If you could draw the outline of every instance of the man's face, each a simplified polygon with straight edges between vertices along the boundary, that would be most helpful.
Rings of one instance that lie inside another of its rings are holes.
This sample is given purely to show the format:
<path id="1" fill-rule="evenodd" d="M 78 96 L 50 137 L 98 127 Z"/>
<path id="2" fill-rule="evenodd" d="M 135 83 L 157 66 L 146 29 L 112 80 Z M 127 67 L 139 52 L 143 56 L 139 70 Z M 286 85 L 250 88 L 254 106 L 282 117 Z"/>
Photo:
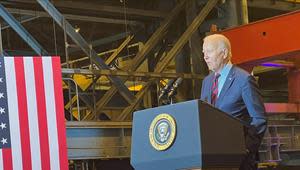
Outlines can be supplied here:
<path id="1" fill-rule="evenodd" d="M 212 41 L 208 40 L 206 40 L 203 44 L 203 50 L 205 62 L 207 63 L 209 70 L 211 70 L 215 72 L 219 72 L 225 64 L 225 58 L 226 60 L 225 54 L 225 50 L 222 50 L 218 48 L 218 44 Z"/>

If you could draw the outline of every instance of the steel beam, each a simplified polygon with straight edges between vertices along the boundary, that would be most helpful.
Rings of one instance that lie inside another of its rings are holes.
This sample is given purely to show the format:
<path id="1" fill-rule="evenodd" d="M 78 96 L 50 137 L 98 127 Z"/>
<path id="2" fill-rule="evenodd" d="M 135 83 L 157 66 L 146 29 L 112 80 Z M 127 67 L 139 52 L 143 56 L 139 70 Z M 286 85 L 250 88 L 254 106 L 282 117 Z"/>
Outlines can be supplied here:
<path id="1" fill-rule="evenodd" d="M 170 62 L 178 53 L 184 46 L 190 38 L 192 35 L 198 28 L 204 20 L 209 13 L 215 6 L 217 4 L 218 0 L 211 0 L 207 2 L 207 3 L 203 8 L 201 11 L 182 35 L 175 44 L 172 48 L 168 53 L 166 57 L 164 58 L 162 62 L 158 63 L 157 67 L 156 72 L 162 72 L 165 68 Z"/>
<path id="2" fill-rule="evenodd" d="M 110 43 L 124 38 L 129 34 L 131 34 L 130 32 L 124 33 L 126 32 L 122 33 L 121 33 L 110 36 L 96 40 L 92 42 L 91 43 L 92 47 L 96 47 L 102 45 Z M 69 48 L 69 53 L 71 53 L 79 51 L 81 49 L 72 48 L 70 50 Z"/>
<path id="3" fill-rule="evenodd" d="M 79 98 L 85 103 L 88 108 L 92 109 L 93 107 L 93 103 L 91 102 L 89 97 L 84 95 L 79 95 Z M 69 88 L 72 88 L 70 89 L 75 90 L 75 85 L 72 83 L 70 83 Z M 78 91 L 78 93 L 82 93 L 83 91 L 79 86 Z M 64 80 L 65 84 L 69 85 L 68 84 L 68 82 Z M 78 100 L 73 100 L 76 101 Z M 72 103 L 73 105 L 73 102 Z"/>
<path id="4" fill-rule="evenodd" d="M 129 71 L 135 71 L 146 58 L 146 55 L 154 48 L 156 44 L 162 40 L 164 36 L 167 32 L 167 30 L 172 22 L 173 21 L 174 21 L 179 14 L 180 12 L 183 8 L 185 4 L 186 0 L 183 0 L 174 8 L 166 18 L 161 25 L 153 34 L 145 44 L 143 48 L 138 52 L 131 65 L 129 68 Z M 96 110 L 100 111 L 102 107 L 104 107 L 109 101 L 112 97 L 117 91 L 116 87 L 112 86 L 109 90 L 109 91 L 105 93 L 103 97 L 97 102 L 97 108 Z M 87 117 L 88 120 L 91 117 Z"/>
<path id="5" fill-rule="evenodd" d="M 300 104 L 296 103 L 264 103 L 265 109 L 266 107 L 266 112 L 268 115 L 279 114 L 284 114 L 299 113 L 300 111 Z"/>
<path id="6" fill-rule="evenodd" d="M 141 101 L 143 97 L 149 89 L 150 85 L 154 83 L 154 79 L 150 79 L 147 84 L 143 86 L 143 87 L 136 95 L 136 100 L 129 106 L 125 108 L 122 112 L 117 118 L 116 120 L 121 121 L 125 120 L 128 115 L 134 111 L 134 109 L 136 109 Z"/>
<path id="7" fill-rule="evenodd" d="M 124 15 L 124 7 L 120 6 L 115 6 L 103 5 L 95 3 L 89 3 L 73 1 L 53 1 L 53 3 L 56 7 L 61 8 L 69 8 L 81 10 L 85 10 L 101 12 L 120 14 Z M 145 17 L 164 18 L 167 16 L 167 12 L 151 10 L 140 9 L 132 8 L 127 8 L 126 6 L 126 14 L 129 15 L 141 16 Z M 35 1 L 21 0 L 14 0 L 14 2 L 26 3 L 31 4 L 36 4 L 36 2 Z M 13 5 L 12 2 L 2 2 L 0 3 Z"/>
<path id="8" fill-rule="evenodd" d="M 204 78 L 204 76 L 199 74 L 195 74 L 179 73 L 167 73 L 147 72 L 131 72 L 127 71 L 111 70 L 99 70 L 79 69 L 71 69 L 63 68 L 62 70 L 62 74 L 66 75 L 71 74 L 93 75 L 96 75 L 101 76 L 99 75 L 107 76 L 111 75 L 114 76 L 133 77 L 153 78 L 176 78 L 181 77 L 185 79 L 196 79 L 200 80 Z"/>
<path id="9" fill-rule="evenodd" d="M 270 9 L 284 11 L 294 11 L 298 9 L 300 9 L 300 5 L 299 3 L 295 3 L 286 1 L 278 0 L 248 0 L 247 3 L 248 3 L 248 7 L 255 8 L 259 8 Z"/>
<path id="10" fill-rule="evenodd" d="M 131 131 L 132 123 L 130 122 L 77 122 L 79 121 L 73 122 L 68 121 L 66 124 L 68 159 L 71 160 L 97 159 L 102 158 L 108 159 L 117 158 L 129 158 L 130 156 Z"/>
<path id="11" fill-rule="evenodd" d="M 198 28 L 212 9 L 217 5 L 218 0 L 211 0 L 206 3 L 206 4 L 191 24 L 181 36 L 172 48 L 164 58 L 162 62 L 158 63 L 157 67 L 155 68 L 155 72 L 157 72 L 161 73 L 170 62 L 178 53 L 184 46 L 193 34 Z M 124 120 L 127 116 L 128 114 L 133 112 L 133 110 L 137 107 L 146 91 L 148 90 L 152 81 L 148 81 L 150 82 L 146 84 L 142 90 L 137 93 L 137 95 L 136 100 L 121 113 L 117 119 L 118 120 Z"/>
<path id="12" fill-rule="evenodd" d="M 46 55 L 48 54 L 46 50 L 33 38 L 30 34 L 15 18 L 0 4 L 0 14 L 3 19 L 15 30 L 28 45 L 39 55 Z"/>
<path id="13" fill-rule="evenodd" d="M 102 57 L 115 52 L 118 49 L 112 49 L 110 50 L 98 53 L 98 55 L 97 53 L 98 57 Z M 69 64 L 72 64 L 80 62 L 87 60 L 89 60 L 89 57 L 81 57 L 81 58 L 69 61 Z M 142 45 L 143 47 L 143 43 L 139 42 L 137 43 L 131 44 L 127 46 L 127 48 L 131 48 L 136 47 L 141 48 Z M 61 64 L 62 66 L 66 66 L 67 64 L 66 62 Z"/>
<path id="14" fill-rule="evenodd" d="M 111 6 L 105 5 L 91 4 L 83 2 L 66 1 L 60 2 L 62 1 L 53 1 L 54 5 L 58 7 L 71 8 L 76 9 L 91 10 L 100 12 L 104 12 L 115 13 L 124 15 L 124 9 L 123 7 Z M 129 15 L 133 15 L 147 17 L 163 18 L 167 16 L 167 13 L 165 12 L 150 10 L 139 9 L 129 8 L 126 7 L 126 14 Z"/>
<path id="15" fill-rule="evenodd" d="M 121 25 L 125 24 L 124 20 L 120 19 L 105 18 L 101 17 L 86 16 L 80 15 L 68 14 L 64 13 L 63 15 L 65 19 L 72 20 L 76 20 L 94 22 L 104 23 L 115 24 L 121 24 Z M 7 10 L 11 13 L 16 14 L 20 14 L 33 16 L 44 17 L 51 17 L 46 12 L 40 11 L 29 10 L 12 8 L 7 8 Z M 140 22 L 129 20 L 127 20 L 126 24 L 132 25 L 134 26 L 141 25 L 139 26 L 144 25 Z"/>
<path id="16" fill-rule="evenodd" d="M 20 22 L 18 23 L 23 23 L 31 21 L 36 19 L 40 17 L 36 16 L 22 16 L 21 19 L 17 20 Z M 10 26 L 9 24 L 5 24 L 5 26 L 4 24 L 2 28 L 1 26 L 1 30 L 3 30 L 11 27 Z"/>
<path id="17" fill-rule="evenodd" d="M 110 65 L 115 59 L 118 55 L 128 44 L 133 38 L 135 36 L 131 35 L 130 34 L 125 40 L 111 55 L 105 62 L 108 65 Z M 87 97 L 85 97 L 81 96 L 81 98 L 88 106 L 91 110 L 93 107 L 93 106 L 90 101 L 89 101 Z M 96 81 L 100 78 L 101 74 L 93 74 L 90 70 L 85 70 L 88 72 L 92 73 L 92 74 L 89 75 L 97 75 L 94 80 Z M 93 85 L 94 81 L 91 81 L 87 88 L 85 89 L 87 90 Z M 111 72 L 111 70 L 93 70 L 96 71 L 103 71 L 107 73 L 107 72 Z M 106 76 L 117 76 L 116 74 L 114 75 L 110 74 L 106 74 Z M 76 100 L 72 100 L 68 102 L 70 103 L 71 101 L 72 105 Z M 83 92 L 80 87 L 80 92 Z M 74 70 L 72 69 L 67 69 L 70 70 Z"/>
<path id="18" fill-rule="evenodd" d="M 72 128 L 132 128 L 132 122 L 115 122 L 109 121 L 109 122 L 91 121 L 67 121 L 66 124 L 67 128 L 71 129 Z"/>
<path id="19" fill-rule="evenodd" d="M 118 48 L 114 50 L 112 54 L 110 56 L 105 62 L 106 65 L 111 65 L 112 63 L 123 49 L 127 46 L 128 46 L 128 43 L 132 40 L 134 36 L 133 35 L 129 35 L 125 40 Z M 97 81 L 100 77 L 100 75 L 93 80 Z M 93 83 L 93 82 L 86 88 L 88 89 L 90 88 Z M 110 70 L 105 70 L 108 71 L 112 71 Z M 106 75 L 109 76 L 111 75 Z"/>
<path id="20" fill-rule="evenodd" d="M 288 74 L 288 92 L 289 102 L 292 103 L 299 103 L 300 101 L 300 91 L 299 87 L 300 83 L 300 70 L 298 69 L 289 69 Z"/>
<path id="21" fill-rule="evenodd" d="M 109 65 L 108 67 L 103 60 L 97 56 L 97 54 L 89 45 L 78 32 L 77 34 L 74 29 L 69 22 L 64 19 L 64 18 L 48 0 L 38 0 L 38 2 L 53 18 L 57 23 L 59 25 L 63 28 L 65 23 L 65 28 L 67 33 L 77 45 L 79 45 L 82 50 L 89 56 L 91 56 L 91 60 L 101 69 L 109 69 Z M 130 103 L 135 99 L 134 95 L 131 93 L 121 80 L 117 77 L 109 76 L 110 81 L 116 86 L 122 96 Z"/>
<path id="22" fill-rule="evenodd" d="M 48 55 L 48 54 L 37 41 L 33 38 L 19 22 L 10 14 L 6 11 L 4 7 L 0 4 L 0 13 L 3 18 L 19 35 L 23 38 L 25 42 L 27 42 L 30 47 L 39 55 Z M 90 102 L 81 97 L 82 100 L 90 107 Z M 72 88 L 74 89 L 74 87 L 69 87 Z"/>
<path id="23" fill-rule="evenodd" d="M 227 2 L 223 5 L 224 15 L 224 19 L 226 22 L 226 28 L 231 28 L 236 26 L 245 24 L 245 21 L 243 21 L 244 18 L 242 16 L 243 12 L 241 7 L 242 7 L 241 3 L 245 0 L 231 0 L 229 1 L 225 1 Z M 247 19 L 248 19 L 248 14 L 247 17 L 246 15 Z"/>
<path id="24" fill-rule="evenodd" d="M 300 26 L 300 11 L 296 11 L 283 15 L 274 17 L 260 21 L 237 27 L 230 29 L 225 30 L 220 33 L 225 35 L 231 41 L 233 58 L 232 59 L 233 63 L 238 64 L 258 64 L 270 60 L 279 59 L 287 57 L 296 57 L 300 55 L 300 33 L 298 29 Z"/>
<path id="25" fill-rule="evenodd" d="M 178 16 L 180 11 L 183 10 L 186 0 L 182 0 L 172 11 L 166 19 L 161 25 L 153 34 L 145 44 L 143 48 L 137 54 L 133 60 L 131 65 L 129 69 L 129 71 L 135 71 L 143 62 L 146 58 L 146 56 L 156 45 L 159 42 L 164 38 L 164 36 L 167 32 L 167 30 L 176 17 Z"/>
<path id="26" fill-rule="evenodd" d="M 195 32 L 191 37 L 189 41 L 189 45 L 191 56 L 191 61 L 192 73 L 197 74 L 204 75 L 202 76 L 207 75 L 208 71 L 203 55 L 202 51 L 202 47 L 199 43 L 201 39 L 199 32 Z M 196 5 L 196 1 L 192 0 L 191 2 L 190 0 L 186 7 L 186 17 L 187 25 L 191 24 L 193 20 L 197 15 L 198 10 Z M 193 82 L 193 86 L 194 98 L 200 98 L 202 82 L 201 80 L 194 80 Z M 200 28 L 206 24 L 203 22 L 199 28 L 201 30 L 205 30 Z M 210 28 L 206 29 L 209 30 L 209 29 Z"/>
<path id="27" fill-rule="evenodd" d="M 107 65 L 111 64 L 116 58 L 120 52 L 124 49 L 133 38 L 134 37 L 133 35 L 129 35 L 125 40 L 111 55 L 105 62 Z"/>

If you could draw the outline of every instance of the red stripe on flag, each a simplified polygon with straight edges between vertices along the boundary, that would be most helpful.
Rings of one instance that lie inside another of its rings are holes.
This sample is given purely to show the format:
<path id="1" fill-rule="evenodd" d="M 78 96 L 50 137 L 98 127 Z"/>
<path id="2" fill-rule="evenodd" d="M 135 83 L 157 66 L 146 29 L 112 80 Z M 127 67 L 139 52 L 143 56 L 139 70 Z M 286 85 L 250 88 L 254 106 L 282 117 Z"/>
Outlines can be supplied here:
<path id="1" fill-rule="evenodd" d="M 35 78 L 36 98 L 37 105 L 38 119 L 39 130 L 40 144 L 41 161 L 42 169 L 45 170 L 49 170 L 50 168 L 50 158 L 49 147 L 48 130 L 47 119 L 46 108 L 45 95 L 44 90 L 45 92 L 44 83 L 44 76 L 43 71 L 42 58 L 40 57 L 33 57 L 34 71 Z"/>
<path id="2" fill-rule="evenodd" d="M 32 169 L 31 153 L 31 149 L 29 135 L 28 111 L 27 104 L 27 100 L 26 95 L 27 97 L 26 90 L 25 78 L 24 67 L 24 62 L 22 57 L 15 57 L 14 59 L 16 79 L 17 92 L 19 116 L 21 139 L 22 157 L 23 169 L 26 170 Z"/>
<path id="3" fill-rule="evenodd" d="M 66 139 L 66 133 L 64 117 L 64 106 L 63 99 L 62 84 L 61 67 L 60 62 L 60 58 L 57 56 L 53 56 L 52 59 L 52 67 L 53 75 L 54 87 L 55 97 L 56 115 L 57 123 L 59 151 L 60 169 L 61 170 L 68 170 L 67 154 Z"/>
<path id="4" fill-rule="evenodd" d="M 12 164 L 12 154 L 11 149 L 3 148 L 2 149 L 3 165 L 4 170 L 11 170 L 13 169 Z"/>

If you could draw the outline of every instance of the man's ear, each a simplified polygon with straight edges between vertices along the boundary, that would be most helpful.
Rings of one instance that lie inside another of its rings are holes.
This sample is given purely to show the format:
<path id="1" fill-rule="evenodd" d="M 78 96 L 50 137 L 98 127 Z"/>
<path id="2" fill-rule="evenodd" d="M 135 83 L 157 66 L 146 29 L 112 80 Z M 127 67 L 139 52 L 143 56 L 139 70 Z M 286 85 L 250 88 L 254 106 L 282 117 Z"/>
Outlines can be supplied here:
<path id="1" fill-rule="evenodd" d="M 228 51 L 229 50 L 225 48 L 222 50 L 223 54 L 223 59 L 227 59 L 229 56 Z"/>

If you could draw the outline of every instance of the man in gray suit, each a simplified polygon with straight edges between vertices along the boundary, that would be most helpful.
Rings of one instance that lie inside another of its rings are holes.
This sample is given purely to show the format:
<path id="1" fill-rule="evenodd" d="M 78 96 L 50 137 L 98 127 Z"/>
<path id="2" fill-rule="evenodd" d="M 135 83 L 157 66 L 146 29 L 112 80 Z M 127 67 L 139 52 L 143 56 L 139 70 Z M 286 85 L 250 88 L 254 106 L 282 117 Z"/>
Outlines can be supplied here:
<path id="1" fill-rule="evenodd" d="M 203 80 L 201 95 L 201 99 L 213 105 L 217 108 L 237 118 L 245 124 L 245 129 L 246 154 L 241 163 L 240 170 L 256 170 L 257 168 L 258 150 L 267 126 L 266 116 L 261 94 L 259 91 L 256 81 L 252 75 L 231 63 L 231 47 L 230 42 L 224 35 L 218 34 L 214 34 L 204 38 L 203 48 L 204 58 L 209 68 L 212 72 Z"/>

